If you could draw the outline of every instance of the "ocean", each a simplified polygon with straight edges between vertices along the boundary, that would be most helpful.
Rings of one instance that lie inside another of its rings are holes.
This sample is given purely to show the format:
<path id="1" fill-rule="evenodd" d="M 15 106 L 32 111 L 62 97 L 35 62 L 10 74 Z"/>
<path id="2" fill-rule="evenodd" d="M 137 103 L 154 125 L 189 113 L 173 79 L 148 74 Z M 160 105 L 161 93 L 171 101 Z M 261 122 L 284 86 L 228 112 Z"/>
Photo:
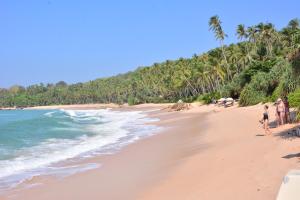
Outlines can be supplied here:
<path id="1" fill-rule="evenodd" d="M 92 163 L 78 165 L 78 160 L 85 159 L 97 155 L 114 153 L 124 146 L 137 140 L 151 135 L 157 132 L 161 128 L 146 123 L 156 121 L 157 119 L 147 117 L 146 112 L 136 111 L 113 111 L 109 109 L 93 110 L 61 110 L 4 110 L 0 111 L 0 191 L 8 189 L 17 185 L 36 176 L 43 175 L 54 175 L 62 177 L 87 170 L 102 167 L 98 164 Z M 67 165 L 60 163 L 68 163 Z"/>

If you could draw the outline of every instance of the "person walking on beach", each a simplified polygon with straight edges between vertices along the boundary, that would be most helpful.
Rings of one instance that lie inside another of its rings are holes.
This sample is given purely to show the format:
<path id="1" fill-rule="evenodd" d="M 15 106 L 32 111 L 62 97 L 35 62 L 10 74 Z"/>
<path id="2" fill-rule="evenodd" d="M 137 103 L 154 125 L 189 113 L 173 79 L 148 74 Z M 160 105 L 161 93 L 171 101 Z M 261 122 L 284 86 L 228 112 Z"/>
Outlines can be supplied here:
<path id="1" fill-rule="evenodd" d="M 290 117 L 289 104 L 287 96 L 285 96 L 283 101 L 285 108 L 285 121 L 286 123 L 290 123 Z"/>
<path id="2" fill-rule="evenodd" d="M 265 129 L 265 134 L 267 135 L 271 134 L 271 132 L 269 128 L 269 118 L 268 107 L 269 109 L 268 105 L 265 105 L 264 107 L 264 111 L 262 119 L 260 121 L 263 125 L 264 131 Z"/>
<path id="3" fill-rule="evenodd" d="M 285 111 L 285 106 L 281 98 L 280 98 L 277 100 L 276 111 L 277 125 L 280 126 L 280 125 L 284 125 Z"/>

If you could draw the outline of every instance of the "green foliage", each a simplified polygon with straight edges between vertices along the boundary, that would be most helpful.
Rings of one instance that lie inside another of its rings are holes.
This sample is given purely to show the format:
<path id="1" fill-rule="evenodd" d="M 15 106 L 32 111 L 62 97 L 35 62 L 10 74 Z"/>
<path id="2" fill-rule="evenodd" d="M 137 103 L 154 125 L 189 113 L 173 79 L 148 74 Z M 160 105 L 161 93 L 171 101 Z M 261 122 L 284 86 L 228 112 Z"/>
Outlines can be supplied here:
<path id="1" fill-rule="evenodd" d="M 210 92 L 212 93 L 207 93 L 199 96 L 197 97 L 197 101 L 201 102 L 205 104 L 209 104 L 213 102 L 215 100 L 217 100 L 221 98 L 221 96 L 219 92 Z"/>
<path id="2" fill-rule="evenodd" d="M 300 73 L 300 53 L 298 57 L 297 55 L 292 61 L 292 65 L 295 73 L 295 75 L 299 75 Z"/>
<path id="3" fill-rule="evenodd" d="M 273 92 L 269 99 L 269 101 L 274 102 L 279 98 L 282 98 L 292 91 L 294 91 L 295 85 L 294 81 L 291 77 L 290 79 L 290 71 L 286 71 L 279 80 L 280 81 L 278 85 Z"/>
<path id="4" fill-rule="evenodd" d="M 284 88 L 282 83 L 280 83 L 275 89 L 269 99 L 269 101 L 274 102 L 279 98 L 283 97 L 285 92 L 284 93 Z"/>
<path id="5" fill-rule="evenodd" d="M 291 107 L 300 108 L 300 88 L 298 88 L 298 89 L 288 95 L 289 103 Z"/>
<path id="6" fill-rule="evenodd" d="M 266 61 L 261 61 L 253 62 L 247 69 L 233 77 L 232 81 L 226 84 L 221 90 L 222 96 L 227 96 L 235 98 L 239 98 L 240 95 L 243 90 L 245 85 L 247 84 L 255 90 L 258 90 L 262 92 L 267 96 L 271 96 L 276 87 L 278 86 L 279 82 L 286 73 L 287 69 L 291 66 L 283 59 L 279 58 L 275 59 Z M 284 81 L 281 82 L 284 83 Z"/>
<path id="7" fill-rule="evenodd" d="M 241 94 L 240 101 L 240 106 L 245 106 L 252 105 L 269 100 L 275 101 L 277 97 L 281 97 L 287 94 L 287 89 L 285 86 L 287 81 L 286 78 L 289 72 L 290 66 L 285 60 L 278 59 L 274 65 L 268 72 L 258 72 L 252 77 L 250 82 L 243 90 Z"/>
<path id="8" fill-rule="evenodd" d="M 191 103 L 197 100 L 197 97 L 195 96 L 191 96 L 189 97 L 188 97 L 181 99 L 182 101 L 187 103 Z M 178 102 L 177 100 L 176 102 Z"/>
<path id="9" fill-rule="evenodd" d="M 296 120 L 298 120 L 299 122 L 300 118 L 300 88 L 297 89 L 293 92 L 288 95 L 289 102 L 290 106 L 296 108 L 297 110 L 296 116 Z"/>
<path id="10" fill-rule="evenodd" d="M 220 91 L 221 95 L 221 96 L 226 97 L 239 98 L 241 92 L 246 83 L 247 83 L 243 75 L 245 73 L 240 73 L 242 74 L 239 74 L 234 77 L 233 76 L 233 80 L 222 87 Z"/>
<path id="11" fill-rule="evenodd" d="M 136 105 L 138 101 L 137 100 L 135 97 L 131 96 L 129 96 L 127 101 L 128 103 L 128 105 L 133 106 L 131 105 Z"/>
<path id="12" fill-rule="evenodd" d="M 275 58 L 274 60 L 260 61 L 255 61 L 245 70 L 243 74 L 242 73 L 243 78 L 247 83 L 251 81 L 251 78 L 259 72 L 266 72 L 266 73 L 270 71 L 275 64 L 276 62 Z"/>
<path id="13" fill-rule="evenodd" d="M 266 97 L 266 94 L 265 96 L 264 92 L 256 90 L 252 87 L 250 85 L 246 85 L 241 94 L 240 97 L 239 105 L 241 106 L 245 106 L 254 105 L 264 101 Z"/>
<path id="14" fill-rule="evenodd" d="M 221 97 L 228 97 L 239 98 L 242 106 L 251 105 L 268 100 L 273 100 L 280 96 L 294 91 L 300 84 L 300 29 L 295 20 L 291 20 L 289 24 L 280 31 L 276 30 L 272 23 L 261 23 L 249 27 L 241 24 L 237 28 L 237 36 L 241 42 L 227 46 L 222 44 L 227 36 L 222 27 L 222 23 L 218 16 L 212 16 L 209 21 L 210 30 L 214 32 L 216 38 L 221 44 L 220 48 L 216 48 L 200 55 L 195 55 L 191 58 L 180 58 L 176 60 L 169 60 L 144 67 L 139 67 L 134 71 L 107 78 L 98 79 L 84 83 L 78 83 L 69 85 L 63 81 L 53 84 L 43 84 L 33 85 L 26 88 L 17 85 L 7 89 L 0 89 L 0 107 L 15 106 L 30 106 L 60 104 L 109 103 L 115 103 L 122 104 L 127 102 L 131 105 L 142 103 L 176 102 L 180 99 L 186 102 L 191 102 L 196 99 L 208 103 Z"/>

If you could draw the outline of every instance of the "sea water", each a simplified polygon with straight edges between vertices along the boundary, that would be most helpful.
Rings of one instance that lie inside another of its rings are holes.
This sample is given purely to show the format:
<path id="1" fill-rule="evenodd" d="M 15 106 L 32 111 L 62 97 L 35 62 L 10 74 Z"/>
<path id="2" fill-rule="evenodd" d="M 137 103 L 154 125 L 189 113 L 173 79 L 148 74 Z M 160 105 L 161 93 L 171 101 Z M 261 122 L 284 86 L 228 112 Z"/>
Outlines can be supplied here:
<path id="1" fill-rule="evenodd" d="M 99 167 L 99 164 L 92 163 L 83 165 L 76 164 L 75 160 L 82 159 L 96 155 L 103 154 L 110 154 L 115 152 L 125 145 L 133 142 L 141 138 L 151 135 L 160 129 L 153 125 L 146 124 L 147 122 L 156 121 L 157 119 L 147 118 L 145 112 L 135 111 L 113 111 L 109 109 L 93 110 L 62 110 L 18 110 L 0 111 L 0 190 L 4 190 L 13 187 L 26 180 L 30 179 L 35 176 L 46 174 L 64 176 Z M 67 161 L 70 165 L 57 165 L 63 161 Z"/>

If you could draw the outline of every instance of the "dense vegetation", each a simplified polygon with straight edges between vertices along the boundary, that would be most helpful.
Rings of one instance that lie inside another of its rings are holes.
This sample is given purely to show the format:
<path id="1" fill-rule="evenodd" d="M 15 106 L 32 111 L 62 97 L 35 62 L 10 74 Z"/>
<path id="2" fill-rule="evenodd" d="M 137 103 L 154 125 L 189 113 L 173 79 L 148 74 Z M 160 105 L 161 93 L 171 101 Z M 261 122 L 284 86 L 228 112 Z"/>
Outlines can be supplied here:
<path id="1" fill-rule="evenodd" d="M 182 58 L 173 61 L 169 60 L 146 67 L 140 67 L 134 71 L 108 78 L 104 78 L 82 83 L 68 85 L 62 81 L 55 84 L 43 84 L 33 85 L 25 88 L 21 86 L 13 86 L 8 89 L 0 89 L 0 107 L 19 106 L 29 106 L 59 104 L 108 103 L 127 103 L 132 104 L 152 102 L 174 102 L 180 99 L 187 101 L 201 100 L 209 103 L 213 98 L 226 97 L 239 98 L 241 107 L 267 101 L 272 101 L 281 96 L 289 95 L 293 106 L 299 106 L 300 91 L 299 87 L 300 61 L 300 30 L 298 18 L 291 20 L 286 27 L 277 31 L 272 23 L 261 23 L 257 25 L 247 27 L 241 24 L 237 26 L 236 34 L 240 42 L 236 44 L 224 45 L 224 41 L 227 36 L 222 29 L 221 22 L 218 16 L 212 16 L 209 21 L 210 30 L 214 33 L 216 38 L 220 43 L 220 47 L 188 59 Z"/>

